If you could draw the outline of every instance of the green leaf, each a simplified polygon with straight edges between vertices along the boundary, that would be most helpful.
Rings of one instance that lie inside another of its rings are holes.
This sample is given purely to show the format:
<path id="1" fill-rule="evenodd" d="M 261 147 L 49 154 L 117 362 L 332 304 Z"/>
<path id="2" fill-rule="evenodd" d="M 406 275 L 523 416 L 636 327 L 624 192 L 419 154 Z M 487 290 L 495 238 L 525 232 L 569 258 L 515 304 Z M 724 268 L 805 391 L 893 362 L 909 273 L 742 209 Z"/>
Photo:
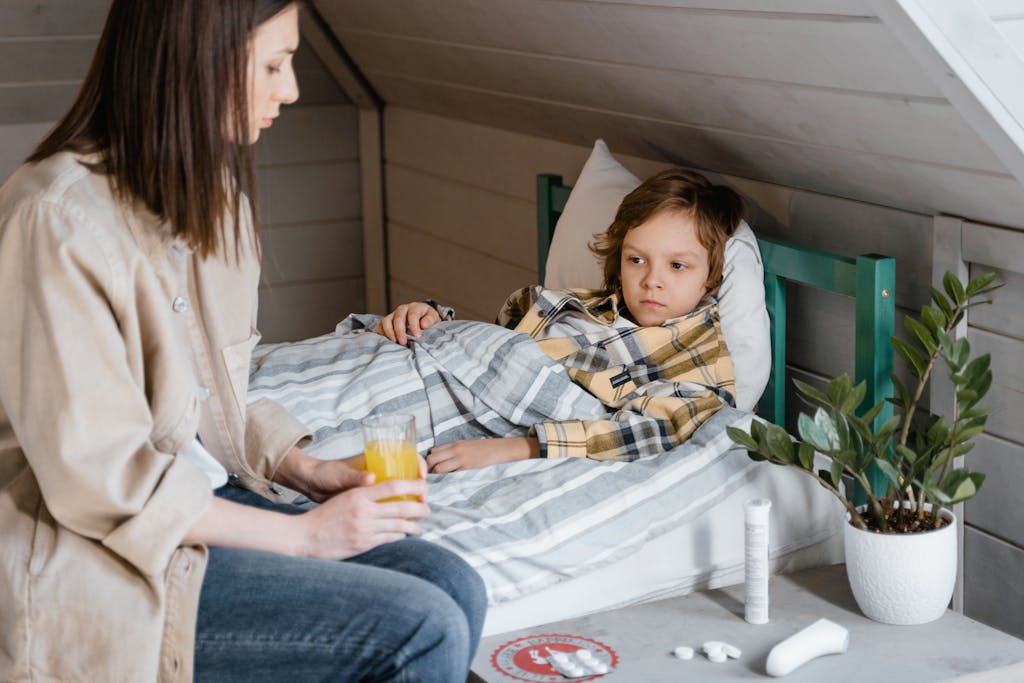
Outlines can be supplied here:
<path id="1" fill-rule="evenodd" d="M 891 337 L 890 340 L 893 347 L 907 362 L 913 370 L 916 377 L 919 379 L 923 378 L 925 372 L 927 367 L 927 362 L 919 354 L 915 349 L 906 342 L 895 337 Z"/>
<path id="2" fill-rule="evenodd" d="M 864 421 L 868 424 L 872 423 L 878 416 L 886 404 L 886 401 L 883 400 L 871 407 L 860 417 Z"/>
<path id="3" fill-rule="evenodd" d="M 800 443 L 797 450 L 799 463 L 807 471 L 813 471 L 814 459 L 814 451 L 813 447 L 806 443 Z"/>
<path id="4" fill-rule="evenodd" d="M 910 396 L 905 385 L 903 383 L 901 379 L 894 373 L 889 373 L 889 377 L 893 383 L 895 389 L 899 400 L 898 405 L 904 408 L 904 412 L 909 407 L 910 401 Z"/>
<path id="5" fill-rule="evenodd" d="M 949 505 L 964 501 L 973 497 L 977 494 L 985 478 L 985 474 L 959 469 L 953 471 L 947 476 L 940 489 L 949 499 Z"/>
<path id="6" fill-rule="evenodd" d="M 916 461 L 918 456 L 916 452 L 905 445 L 897 444 L 894 448 L 894 454 L 900 459 L 912 464 Z"/>
<path id="7" fill-rule="evenodd" d="M 767 429 L 766 442 L 769 452 L 774 456 L 787 464 L 793 464 L 794 453 L 793 444 L 789 434 L 782 428 L 774 424 L 768 424 Z"/>
<path id="8" fill-rule="evenodd" d="M 929 329 L 919 321 L 909 316 L 905 316 L 905 327 L 912 333 L 916 340 L 929 356 L 935 353 L 937 345 L 933 335 L 934 331 Z"/>
<path id="9" fill-rule="evenodd" d="M 764 444 L 765 430 L 764 424 L 758 420 L 752 420 L 750 427 L 750 434 L 755 439 L 759 446 L 759 447 Z"/>
<path id="10" fill-rule="evenodd" d="M 933 329 L 941 328 L 945 326 L 945 322 L 953 315 L 953 307 L 942 292 L 931 286 L 931 298 L 941 310 L 944 316 L 938 324 L 934 324 L 935 320 L 922 309 L 922 318 L 927 326 Z"/>
<path id="11" fill-rule="evenodd" d="M 839 406 L 846 400 L 851 390 L 852 382 L 848 374 L 843 373 L 829 382 L 826 388 L 826 392 L 829 398 L 831 405 Z"/>
<path id="12" fill-rule="evenodd" d="M 838 487 L 838 482 L 832 480 L 832 475 L 830 470 L 824 469 L 819 469 L 817 475 L 822 481 L 832 484 L 834 486 Z"/>
<path id="13" fill-rule="evenodd" d="M 831 422 L 827 412 L 820 407 L 816 412 L 813 419 L 805 413 L 801 413 L 798 419 L 798 431 L 802 440 L 809 443 L 817 450 L 824 453 L 831 453 L 838 449 L 839 445 L 835 427 Z"/>
<path id="14" fill-rule="evenodd" d="M 899 490 L 903 488 L 903 482 L 900 474 L 892 464 L 883 460 L 876 460 L 875 463 L 879 471 L 882 473 L 895 489 Z"/>
<path id="15" fill-rule="evenodd" d="M 957 430 L 956 437 L 958 443 L 966 442 L 980 434 L 984 431 L 984 425 L 973 426 Z"/>
<path id="16" fill-rule="evenodd" d="M 843 467 L 840 461 L 837 460 L 832 463 L 830 470 L 832 480 L 836 487 L 840 485 L 842 478 L 842 473 Z"/>
<path id="17" fill-rule="evenodd" d="M 989 413 L 989 407 L 975 407 L 965 410 L 960 413 L 960 419 L 963 421 L 978 419 L 987 417 Z"/>
<path id="18" fill-rule="evenodd" d="M 952 457 L 958 457 L 963 455 L 969 452 L 974 448 L 975 444 L 973 441 L 968 443 L 964 443 L 958 444 L 953 448 L 952 453 Z"/>
<path id="19" fill-rule="evenodd" d="M 989 272 L 969 281 L 966 290 L 967 297 L 973 297 L 984 291 L 994 280 L 997 275 L 993 272 Z"/>
<path id="20" fill-rule="evenodd" d="M 854 387 L 849 395 L 845 399 L 840 407 L 840 412 L 847 415 L 853 413 L 860 405 L 863 401 L 866 394 L 867 388 L 865 381 L 861 381 Z"/>
<path id="21" fill-rule="evenodd" d="M 727 426 L 727 435 L 736 443 L 751 451 L 758 451 L 758 445 L 755 439 L 745 431 L 731 426 Z"/>
<path id="22" fill-rule="evenodd" d="M 897 415 L 893 415 L 880 426 L 874 436 L 875 443 L 880 444 L 885 444 L 893 435 L 899 427 L 901 422 L 901 416 Z"/>
<path id="23" fill-rule="evenodd" d="M 966 337 L 962 337 L 953 342 L 950 352 L 950 357 L 951 365 L 958 371 L 963 367 L 967 360 L 970 352 L 970 346 Z"/>
<path id="24" fill-rule="evenodd" d="M 961 389 L 956 392 L 956 400 L 962 403 L 969 404 L 975 403 L 979 398 L 976 391 L 969 389 Z"/>
<path id="25" fill-rule="evenodd" d="M 831 415 L 823 409 L 819 408 L 816 412 L 814 418 L 815 423 L 824 435 L 826 439 L 823 450 L 834 451 L 842 447 L 838 432 L 837 427 Z"/>
<path id="26" fill-rule="evenodd" d="M 799 392 L 819 403 L 829 405 L 829 398 L 825 394 L 814 387 L 806 383 L 794 378 L 793 383 Z"/>
<path id="27" fill-rule="evenodd" d="M 966 302 L 967 298 L 963 285 L 957 277 L 951 272 L 947 271 L 943 277 L 943 286 L 946 293 L 955 304 L 960 305 Z"/>

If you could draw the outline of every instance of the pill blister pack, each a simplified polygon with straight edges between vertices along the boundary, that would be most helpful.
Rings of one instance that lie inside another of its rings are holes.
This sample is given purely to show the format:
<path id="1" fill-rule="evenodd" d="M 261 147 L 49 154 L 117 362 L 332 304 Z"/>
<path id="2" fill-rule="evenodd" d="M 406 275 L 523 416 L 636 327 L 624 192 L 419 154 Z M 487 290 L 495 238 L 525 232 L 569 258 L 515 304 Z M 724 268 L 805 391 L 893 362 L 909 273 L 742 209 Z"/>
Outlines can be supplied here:
<path id="1" fill-rule="evenodd" d="M 572 679 L 608 674 L 612 669 L 608 664 L 600 660 L 590 649 L 580 649 L 573 652 L 557 651 L 548 650 L 549 654 L 548 661 L 551 667 L 567 679 Z"/>

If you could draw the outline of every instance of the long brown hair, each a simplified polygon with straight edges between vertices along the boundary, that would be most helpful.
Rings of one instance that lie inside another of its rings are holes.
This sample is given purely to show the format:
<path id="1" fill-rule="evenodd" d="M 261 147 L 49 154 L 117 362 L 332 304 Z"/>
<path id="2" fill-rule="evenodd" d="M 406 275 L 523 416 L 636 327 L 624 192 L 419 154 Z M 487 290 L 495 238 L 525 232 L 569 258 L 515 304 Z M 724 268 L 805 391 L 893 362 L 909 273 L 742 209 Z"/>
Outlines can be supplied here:
<path id="1" fill-rule="evenodd" d="M 588 247 L 603 260 L 605 287 L 613 292 L 621 289 L 621 253 L 626 234 L 662 211 L 684 212 L 691 216 L 696 224 L 698 241 L 708 250 L 709 273 L 706 285 L 709 294 L 717 293 L 723 278 L 725 245 L 740 223 L 743 213 L 743 200 L 735 191 L 723 185 L 715 185 L 699 173 L 672 167 L 661 172 L 645 181 L 625 197 L 619 207 L 612 225 Z"/>
<path id="2" fill-rule="evenodd" d="M 237 254 L 243 223 L 250 218 L 257 227 L 254 153 L 250 144 L 247 72 L 251 34 L 260 25 L 296 2 L 292 0 L 114 0 L 87 76 L 71 109 L 27 160 L 35 162 L 62 151 L 99 154 L 94 168 L 109 175 L 117 196 L 126 201 L 138 200 L 170 226 L 173 233 L 206 257 L 225 243 L 227 225 L 233 226 Z"/>

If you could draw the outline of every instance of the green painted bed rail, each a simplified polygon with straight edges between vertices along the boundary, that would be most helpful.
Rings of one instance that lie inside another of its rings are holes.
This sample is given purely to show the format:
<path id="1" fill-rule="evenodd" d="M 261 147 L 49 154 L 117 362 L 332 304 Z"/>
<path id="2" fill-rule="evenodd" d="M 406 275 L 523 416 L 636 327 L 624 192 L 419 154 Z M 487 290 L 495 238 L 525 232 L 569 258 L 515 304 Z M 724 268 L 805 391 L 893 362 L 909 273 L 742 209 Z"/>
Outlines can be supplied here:
<path id="1" fill-rule="evenodd" d="M 791 282 L 854 297 L 856 310 L 854 382 L 867 381 L 867 392 L 863 410 L 892 395 L 893 354 L 889 340 L 894 333 L 895 317 L 895 259 L 877 255 L 864 255 L 853 258 L 805 248 L 758 237 L 764 268 L 766 303 L 770 319 L 772 369 L 768 384 L 758 405 L 758 413 L 764 418 L 782 426 L 786 423 L 786 283 Z M 557 221 L 572 189 L 563 185 L 561 175 L 542 174 L 537 176 L 538 246 L 539 276 L 543 280 L 548 251 Z M 878 472 L 868 472 L 875 491 L 885 492 L 885 485 Z M 877 427 L 892 415 L 892 405 L 887 403 L 873 425 Z"/>

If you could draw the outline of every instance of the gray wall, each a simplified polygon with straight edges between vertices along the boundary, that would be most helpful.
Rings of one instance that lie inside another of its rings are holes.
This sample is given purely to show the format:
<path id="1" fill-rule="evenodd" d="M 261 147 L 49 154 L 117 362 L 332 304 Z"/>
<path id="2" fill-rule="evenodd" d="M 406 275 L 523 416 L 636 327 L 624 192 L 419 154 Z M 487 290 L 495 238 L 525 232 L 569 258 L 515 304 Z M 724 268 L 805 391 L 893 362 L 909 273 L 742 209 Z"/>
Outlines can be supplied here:
<path id="1" fill-rule="evenodd" d="M 297 339 L 326 332 L 347 313 L 364 309 L 357 117 L 353 107 L 308 47 L 303 46 L 295 58 L 302 97 L 297 105 L 288 108 L 258 144 L 262 212 L 267 222 L 264 237 L 265 270 L 261 298 L 260 326 L 267 341 Z M 0 4 L 0 182 L 7 177 L 68 108 L 87 69 L 109 5 L 109 0 L 3 0 Z"/>

